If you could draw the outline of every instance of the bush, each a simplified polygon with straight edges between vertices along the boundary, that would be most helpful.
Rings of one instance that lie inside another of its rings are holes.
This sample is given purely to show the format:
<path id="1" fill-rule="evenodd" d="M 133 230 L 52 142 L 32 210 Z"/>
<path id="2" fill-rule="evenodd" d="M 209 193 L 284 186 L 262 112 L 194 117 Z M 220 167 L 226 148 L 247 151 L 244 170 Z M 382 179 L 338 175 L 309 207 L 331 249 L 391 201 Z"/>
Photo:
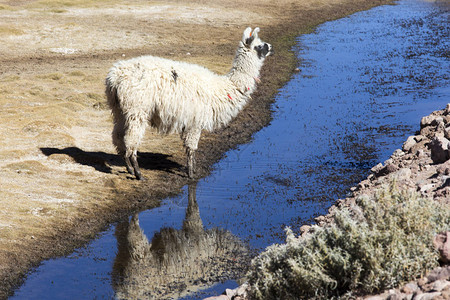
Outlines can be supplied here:
<path id="1" fill-rule="evenodd" d="M 412 280 L 438 265 L 438 254 L 432 246 L 432 238 L 438 232 L 447 230 L 450 223 L 450 209 L 433 201 L 421 198 L 416 194 L 397 191 L 393 186 L 370 198 L 366 196 L 358 198 L 354 207 L 337 209 L 332 225 L 325 227 L 313 226 L 311 232 L 301 237 L 295 237 L 291 230 L 287 228 L 287 243 L 283 245 L 273 245 L 253 260 L 248 276 L 249 283 L 251 288 L 250 295 L 252 299 L 321 299 L 348 298 L 356 293 L 373 293 L 397 286 L 402 282 Z"/>

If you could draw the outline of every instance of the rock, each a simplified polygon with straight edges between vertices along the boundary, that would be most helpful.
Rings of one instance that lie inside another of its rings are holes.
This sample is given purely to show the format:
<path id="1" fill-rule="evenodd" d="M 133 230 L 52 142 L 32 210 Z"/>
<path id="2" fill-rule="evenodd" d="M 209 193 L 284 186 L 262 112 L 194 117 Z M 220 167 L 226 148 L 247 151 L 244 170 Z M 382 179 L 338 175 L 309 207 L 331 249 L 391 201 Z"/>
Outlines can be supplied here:
<path id="1" fill-rule="evenodd" d="M 446 290 L 444 291 L 443 291 L 441 295 L 442 295 L 442 299 L 444 300 L 446 299 L 450 299 L 450 290 Z"/>
<path id="2" fill-rule="evenodd" d="M 390 162 L 387 163 L 387 164 L 376 173 L 375 174 L 377 177 L 384 176 L 391 173 L 395 172 L 399 169 L 398 168 L 394 163 Z"/>
<path id="3" fill-rule="evenodd" d="M 433 244 L 435 248 L 439 251 L 441 259 L 444 263 L 449 263 L 450 261 L 450 231 L 446 231 L 448 232 L 443 232 L 436 235 L 433 240 Z"/>
<path id="4" fill-rule="evenodd" d="M 428 277 L 424 277 L 420 279 L 417 281 L 417 284 L 421 287 L 425 286 L 428 282 L 429 282 Z"/>
<path id="5" fill-rule="evenodd" d="M 415 137 L 413 136 L 409 136 L 405 142 L 404 143 L 402 147 L 403 151 L 408 152 L 409 152 L 412 147 L 417 143 Z"/>
<path id="6" fill-rule="evenodd" d="M 371 172 L 375 174 L 379 173 L 382 168 L 383 170 L 383 165 L 382 163 L 378 163 L 377 165 L 371 168 Z"/>
<path id="7" fill-rule="evenodd" d="M 392 157 L 397 158 L 401 157 L 405 155 L 405 152 L 400 149 L 398 149 L 394 151 L 392 155 Z"/>
<path id="8" fill-rule="evenodd" d="M 393 174 L 393 178 L 394 178 L 399 181 L 405 181 L 410 179 L 412 174 L 411 169 L 409 168 L 401 168 Z"/>
<path id="9" fill-rule="evenodd" d="M 226 295 L 221 295 L 217 296 L 214 296 L 202 299 L 205 300 L 231 300 L 231 298 L 230 298 Z"/>
<path id="10" fill-rule="evenodd" d="M 431 287 L 431 291 L 436 292 L 440 292 L 449 286 L 450 286 L 450 282 L 445 280 L 438 280 L 434 282 L 433 283 Z"/>
<path id="11" fill-rule="evenodd" d="M 232 290 L 233 289 L 226 289 L 225 292 L 226 296 L 231 299 L 236 295 L 236 291 L 237 291 L 236 289 Z"/>
<path id="12" fill-rule="evenodd" d="M 443 268 L 439 267 L 434 270 L 427 275 L 427 277 L 425 277 L 427 282 L 433 282 L 437 280 L 450 280 L 450 266 L 448 266 Z"/>
<path id="13" fill-rule="evenodd" d="M 421 123 L 420 124 L 421 128 L 424 128 L 430 126 L 436 126 L 439 122 L 439 121 L 443 122 L 443 118 L 439 116 L 432 114 L 427 116 L 426 116 L 421 119 Z"/>
<path id="14" fill-rule="evenodd" d="M 316 223 L 320 225 L 320 224 L 325 222 L 327 218 L 325 216 L 321 215 L 322 216 L 319 216 L 314 219 L 316 222 Z"/>
<path id="15" fill-rule="evenodd" d="M 418 283 L 412 282 L 407 284 L 401 289 L 402 292 L 408 294 L 412 294 L 418 290 L 419 288 L 417 284 Z"/>
<path id="16" fill-rule="evenodd" d="M 414 300 L 430 300 L 434 299 L 442 294 L 439 292 L 434 292 L 432 293 L 426 293 L 418 294 L 413 297 Z"/>
<path id="17" fill-rule="evenodd" d="M 312 227 L 308 225 L 304 225 L 302 226 L 301 226 L 299 230 L 300 230 L 301 234 L 301 235 L 305 234 L 309 232 L 311 228 Z"/>
<path id="18" fill-rule="evenodd" d="M 419 151 L 422 150 L 426 149 L 426 147 L 429 143 L 430 141 L 428 139 L 424 139 L 422 140 L 411 147 L 410 152 L 411 153 L 417 156 L 419 156 Z"/>
<path id="19" fill-rule="evenodd" d="M 382 295 L 380 295 L 371 296 L 363 299 L 367 300 L 384 300 L 388 299 L 389 295 L 380 294 Z"/>
<path id="20" fill-rule="evenodd" d="M 420 134 L 427 137 L 431 137 L 434 136 L 435 132 L 435 128 L 431 126 L 426 126 L 428 127 L 425 127 L 420 130 Z"/>
<path id="21" fill-rule="evenodd" d="M 389 297 L 386 299 L 391 300 L 399 300 L 403 299 L 402 295 L 399 294 L 401 293 L 397 293 L 393 292 L 394 293 L 390 293 Z"/>
<path id="22" fill-rule="evenodd" d="M 420 190 L 419 188 L 419 190 L 420 192 L 425 193 L 435 188 L 435 184 L 427 184 L 420 187 L 419 185 Z"/>
<path id="23" fill-rule="evenodd" d="M 435 137 L 431 142 L 429 145 L 431 152 L 431 157 L 434 163 L 438 164 L 446 162 L 450 157 L 449 145 L 450 141 L 444 137 Z"/>
<path id="24" fill-rule="evenodd" d="M 446 162 L 441 165 L 437 168 L 437 173 L 440 175 L 450 175 L 450 160 L 447 160 Z"/>
<path id="25" fill-rule="evenodd" d="M 450 103 L 448 103 L 444 111 L 444 113 L 445 115 L 449 115 L 450 113 Z"/>
<path id="26" fill-rule="evenodd" d="M 446 127 L 448 128 L 445 128 L 444 133 L 444 137 L 450 140 L 450 127 Z M 450 120 L 450 116 L 448 116 L 449 118 Z"/>

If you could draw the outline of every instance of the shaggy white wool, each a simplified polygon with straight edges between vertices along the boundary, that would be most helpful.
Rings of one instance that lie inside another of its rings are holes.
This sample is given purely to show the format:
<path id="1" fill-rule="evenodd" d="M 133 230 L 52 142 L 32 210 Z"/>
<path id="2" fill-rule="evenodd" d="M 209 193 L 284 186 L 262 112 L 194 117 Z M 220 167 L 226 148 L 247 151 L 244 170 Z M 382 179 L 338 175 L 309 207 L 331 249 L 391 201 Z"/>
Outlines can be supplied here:
<path id="1" fill-rule="evenodd" d="M 230 72 L 226 75 L 218 75 L 201 66 L 152 56 L 144 56 L 117 62 L 108 73 L 106 80 L 106 91 L 108 103 L 112 110 L 115 125 L 113 133 L 113 142 L 119 153 L 125 156 L 129 172 L 133 174 L 129 161 L 130 157 L 134 169 L 138 171 L 137 163 L 133 162 L 139 145 L 148 123 L 162 134 L 175 133 L 181 133 L 185 145 L 192 154 L 196 150 L 202 130 L 212 131 L 226 125 L 241 111 L 256 88 L 256 82 L 265 57 L 271 54 L 272 46 L 263 42 L 258 37 L 259 27 L 252 32 L 251 28 L 247 28 L 240 43 Z M 191 172 L 192 162 L 187 164 Z"/>

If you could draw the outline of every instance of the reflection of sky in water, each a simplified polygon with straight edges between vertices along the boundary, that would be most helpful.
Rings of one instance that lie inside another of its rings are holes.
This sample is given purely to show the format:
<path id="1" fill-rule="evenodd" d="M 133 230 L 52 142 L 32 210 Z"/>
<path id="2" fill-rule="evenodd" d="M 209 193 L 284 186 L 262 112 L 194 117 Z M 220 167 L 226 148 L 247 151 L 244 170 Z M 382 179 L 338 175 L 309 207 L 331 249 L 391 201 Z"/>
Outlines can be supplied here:
<path id="1" fill-rule="evenodd" d="M 253 141 L 227 153 L 225 158 L 216 165 L 213 175 L 198 182 L 197 199 L 203 224 L 206 229 L 217 227 L 225 228 L 244 241 L 253 249 L 261 249 L 272 243 L 284 241 L 284 226 L 291 226 L 295 229 L 318 214 L 323 214 L 336 199 L 344 197 L 350 187 L 366 177 L 372 166 L 387 159 L 395 149 L 400 148 L 405 138 L 419 129 L 420 118 L 434 110 L 444 108 L 449 99 L 448 21 L 448 4 L 401 0 L 400 5 L 380 7 L 320 26 L 315 33 L 300 37 L 297 50 L 301 59 L 300 72 L 281 90 L 273 107 L 273 120 L 270 125 L 254 135 Z M 68 257 L 45 262 L 27 281 L 17 294 L 18 298 L 36 299 L 49 298 L 77 298 L 112 297 L 111 274 L 117 248 L 117 242 L 112 227 L 85 248 L 76 251 Z M 149 238 L 163 227 L 181 228 L 188 201 L 186 186 L 180 196 L 165 200 L 163 206 L 140 214 L 140 224 Z M 226 282 L 225 287 L 234 286 L 235 282 Z M 224 285 L 215 290 L 223 291 Z"/>

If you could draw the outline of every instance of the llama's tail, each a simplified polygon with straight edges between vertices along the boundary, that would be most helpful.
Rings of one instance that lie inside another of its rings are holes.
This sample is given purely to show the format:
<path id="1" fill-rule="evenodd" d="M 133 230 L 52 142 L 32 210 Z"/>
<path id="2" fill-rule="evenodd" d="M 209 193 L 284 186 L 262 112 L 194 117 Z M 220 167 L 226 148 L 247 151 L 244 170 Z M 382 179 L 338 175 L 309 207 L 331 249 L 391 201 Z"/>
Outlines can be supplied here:
<path id="1" fill-rule="evenodd" d="M 105 93 L 107 98 L 107 103 L 111 110 L 112 109 L 114 111 L 117 109 L 119 109 L 119 98 L 118 98 L 116 85 L 112 82 L 111 77 L 108 76 L 106 79 L 105 85 L 106 85 Z"/>

